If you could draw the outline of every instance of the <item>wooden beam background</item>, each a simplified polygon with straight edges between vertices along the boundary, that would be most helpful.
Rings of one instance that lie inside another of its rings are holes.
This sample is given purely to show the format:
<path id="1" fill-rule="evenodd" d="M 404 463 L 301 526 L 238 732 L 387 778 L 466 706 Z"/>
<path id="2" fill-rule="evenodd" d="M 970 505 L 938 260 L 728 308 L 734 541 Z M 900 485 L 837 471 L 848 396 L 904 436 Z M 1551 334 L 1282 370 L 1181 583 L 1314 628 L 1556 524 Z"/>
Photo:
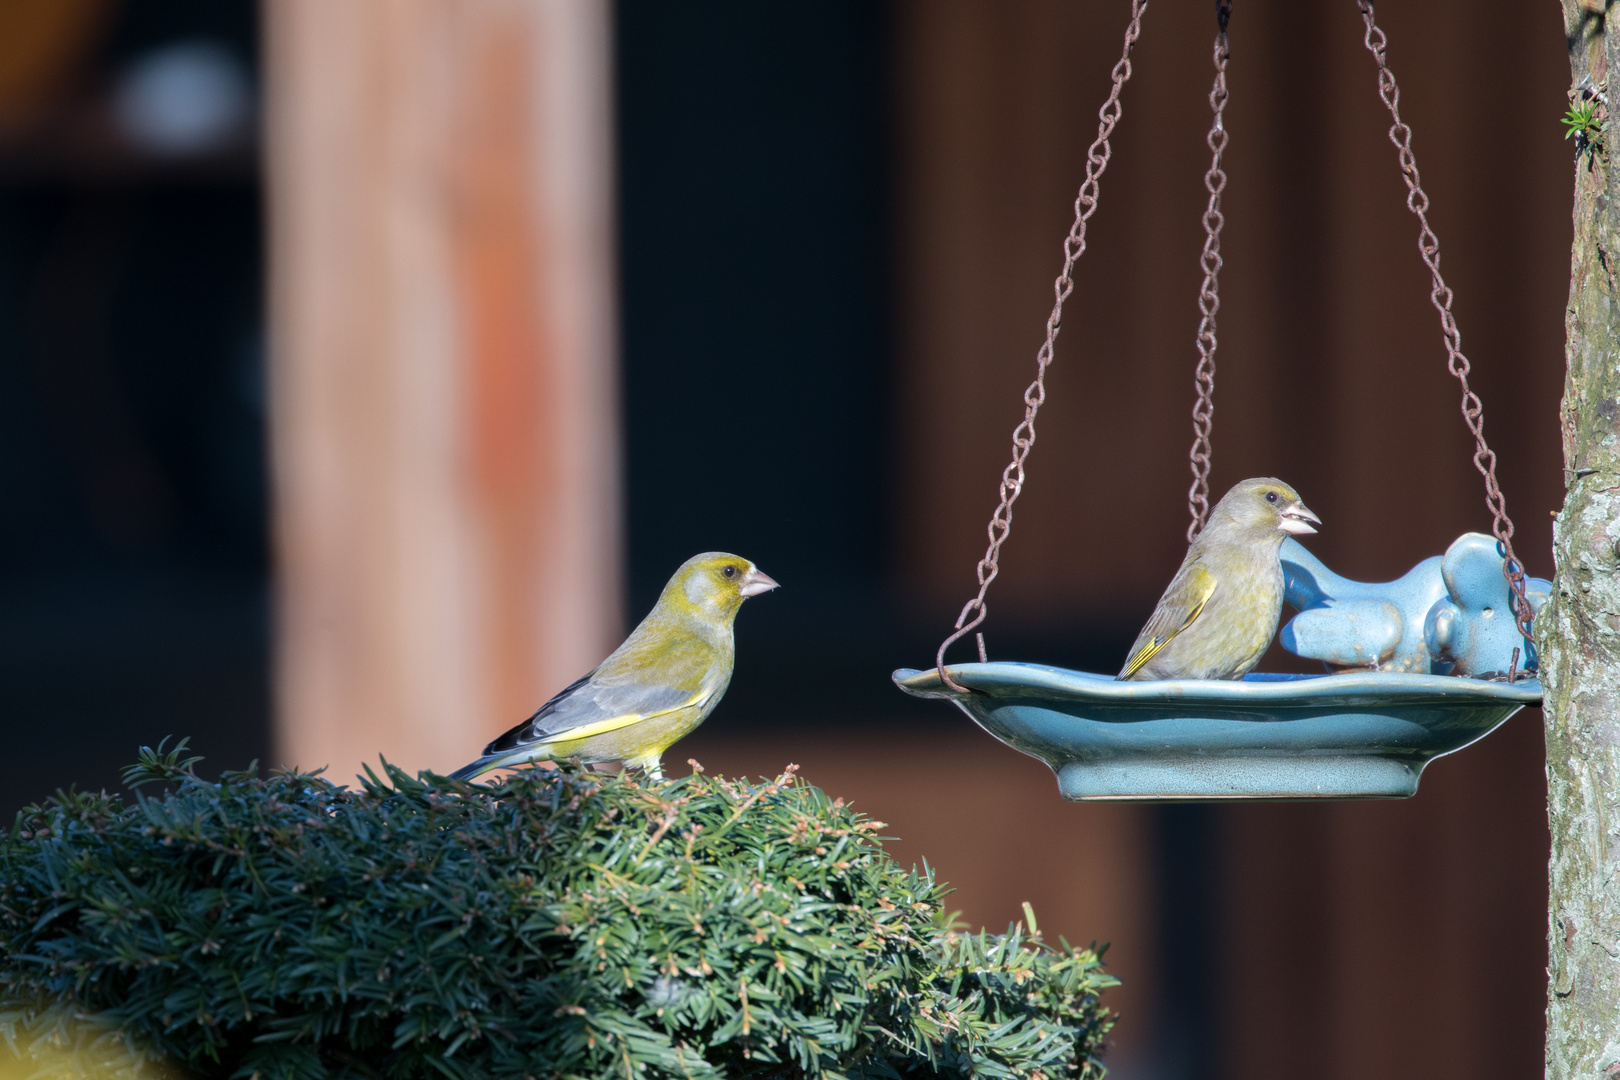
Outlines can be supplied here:
<path id="1" fill-rule="evenodd" d="M 598 661 L 619 638 L 621 594 L 613 281 L 609 7 L 604 0 L 362 0 L 335 6 L 314 0 L 265 4 L 270 97 L 268 146 L 271 199 L 273 450 L 279 586 L 276 763 L 330 768 L 340 782 L 380 754 L 409 769 L 450 770 L 475 756 L 485 742 Z"/>

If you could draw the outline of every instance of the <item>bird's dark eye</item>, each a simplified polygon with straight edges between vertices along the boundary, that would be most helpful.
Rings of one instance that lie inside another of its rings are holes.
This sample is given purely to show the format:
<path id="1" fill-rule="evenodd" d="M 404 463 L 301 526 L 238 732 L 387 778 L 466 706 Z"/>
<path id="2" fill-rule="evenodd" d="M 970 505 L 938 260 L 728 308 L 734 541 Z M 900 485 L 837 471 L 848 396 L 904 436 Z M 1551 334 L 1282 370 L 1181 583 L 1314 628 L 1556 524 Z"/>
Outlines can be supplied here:
<path id="1" fill-rule="evenodd" d="M 726 577 L 729 578 L 735 577 L 738 568 L 732 565 L 724 566 L 723 572 Z"/>
<path id="2" fill-rule="evenodd" d="M 1265 497 L 1267 502 L 1273 504 L 1277 502 L 1278 496 L 1274 490 L 1266 493 Z"/>

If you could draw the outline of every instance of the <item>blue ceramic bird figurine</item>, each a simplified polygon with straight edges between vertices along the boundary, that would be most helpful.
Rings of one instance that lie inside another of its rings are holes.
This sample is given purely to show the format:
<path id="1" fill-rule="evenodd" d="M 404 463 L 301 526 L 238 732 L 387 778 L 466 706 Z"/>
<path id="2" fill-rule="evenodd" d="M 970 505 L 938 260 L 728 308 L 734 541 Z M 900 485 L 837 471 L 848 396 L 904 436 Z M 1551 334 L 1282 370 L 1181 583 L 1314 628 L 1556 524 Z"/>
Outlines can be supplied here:
<path id="1" fill-rule="evenodd" d="M 1533 642 L 1521 635 L 1513 614 L 1510 590 L 1502 572 L 1503 557 L 1496 539 L 1476 532 L 1460 537 L 1447 551 L 1441 569 L 1449 597 L 1432 606 L 1425 620 L 1425 644 L 1436 663 L 1450 664 L 1452 674 L 1477 675 L 1510 670 L 1513 649 L 1519 649 L 1518 670 L 1535 670 L 1539 663 Z M 1525 593 L 1533 612 L 1538 612 L 1550 593 L 1550 581 L 1526 576 Z"/>
<path id="2" fill-rule="evenodd" d="M 1361 583 L 1336 575 L 1297 541 L 1287 540 L 1279 553 L 1285 579 L 1285 600 L 1300 612 L 1278 635 L 1284 647 L 1299 656 L 1322 660 L 1330 670 L 1374 670 L 1431 673 L 1431 660 L 1425 643 L 1424 624 L 1429 609 L 1446 595 L 1439 555 L 1424 560 L 1400 579 L 1381 583 Z"/>
<path id="3" fill-rule="evenodd" d="M 1513 648 L 1519 648 L 1519 671 L 1535 669 L 1534 647 L 1515 628 L 1502 571 L 1503 557 L 1493 537 L 1469 532 L 1453 543 L 1444 555 L 1427 558 L 1398 580 L 1381 583 L 1356 582 L 1337 575 L 1294 539 L 1285 541 L 1279 554 L 1285 578 L 1285 600 L 1300 612 L 1278 635 L 1283 646 L 1298 656 L 1321 660 L 1330 671 L 1371 670 L 1478 676 L 1510 670 Z M 1526 595 L 1535 611 L 1550 592 L 1550 582 L 1526 577 Z"/>

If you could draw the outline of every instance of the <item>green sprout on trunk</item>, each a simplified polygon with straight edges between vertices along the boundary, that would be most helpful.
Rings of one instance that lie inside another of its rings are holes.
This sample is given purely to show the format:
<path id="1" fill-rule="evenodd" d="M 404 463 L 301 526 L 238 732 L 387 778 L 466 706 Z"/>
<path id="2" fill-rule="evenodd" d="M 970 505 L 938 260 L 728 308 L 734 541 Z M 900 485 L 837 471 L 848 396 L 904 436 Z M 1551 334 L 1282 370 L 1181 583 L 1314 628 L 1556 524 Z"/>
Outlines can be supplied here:
<path id="1" fill-rule="evenodd" d="M 1604 153 L 1602 134 L 1605 126 L 1603 117 L 1600 113 L 1601 104 L 1596 98 L 1585 98 L 1572 104 L 1566 114 L 1561 118 L 1561 122 L 1566 128 L 1565 139 L 1575 138 L 1578 155 L 1595 152 Z"/>

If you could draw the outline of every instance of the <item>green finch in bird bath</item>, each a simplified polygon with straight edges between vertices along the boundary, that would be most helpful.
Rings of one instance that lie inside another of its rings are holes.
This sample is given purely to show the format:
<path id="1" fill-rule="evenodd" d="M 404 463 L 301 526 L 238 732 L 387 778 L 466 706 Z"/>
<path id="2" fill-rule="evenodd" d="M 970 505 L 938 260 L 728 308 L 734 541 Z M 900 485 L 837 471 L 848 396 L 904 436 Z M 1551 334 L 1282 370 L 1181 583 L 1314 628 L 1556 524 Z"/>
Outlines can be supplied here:
<path id="1" fill-rule="evenodd" d="M 778 583 L 740 556 L 711 551 L 684 562 L 664 588 L 656 605 L 623 643 L 601 665 L 553 697 L 529 718 L 488 745 L 480 758 L 450 775 L 465 780 L 490 770 L 544 760 L 575 760 L 586 764 L 619 761 L 661 779 L 661 753 L 708 718 L 729 685 L 734 665 L 733 623 L 744 599 L 778 588 Z"/>
<path id="2" fill-rule="evenodd" d="M 1278 549 L 1287 536 L 1313 533 L 1320 519 L 1305 506 L 1294 489 L 1276 478 L 1255 478 L 1236 484 L 1211 511 L 1207 526 L 1192 543 L 1179 570 L 1134 643 L 1118 680 L 1206 679 L 1237 680 L 1254 668 L 1277 631 L 1284 594 L 1284 579 Z"/>

